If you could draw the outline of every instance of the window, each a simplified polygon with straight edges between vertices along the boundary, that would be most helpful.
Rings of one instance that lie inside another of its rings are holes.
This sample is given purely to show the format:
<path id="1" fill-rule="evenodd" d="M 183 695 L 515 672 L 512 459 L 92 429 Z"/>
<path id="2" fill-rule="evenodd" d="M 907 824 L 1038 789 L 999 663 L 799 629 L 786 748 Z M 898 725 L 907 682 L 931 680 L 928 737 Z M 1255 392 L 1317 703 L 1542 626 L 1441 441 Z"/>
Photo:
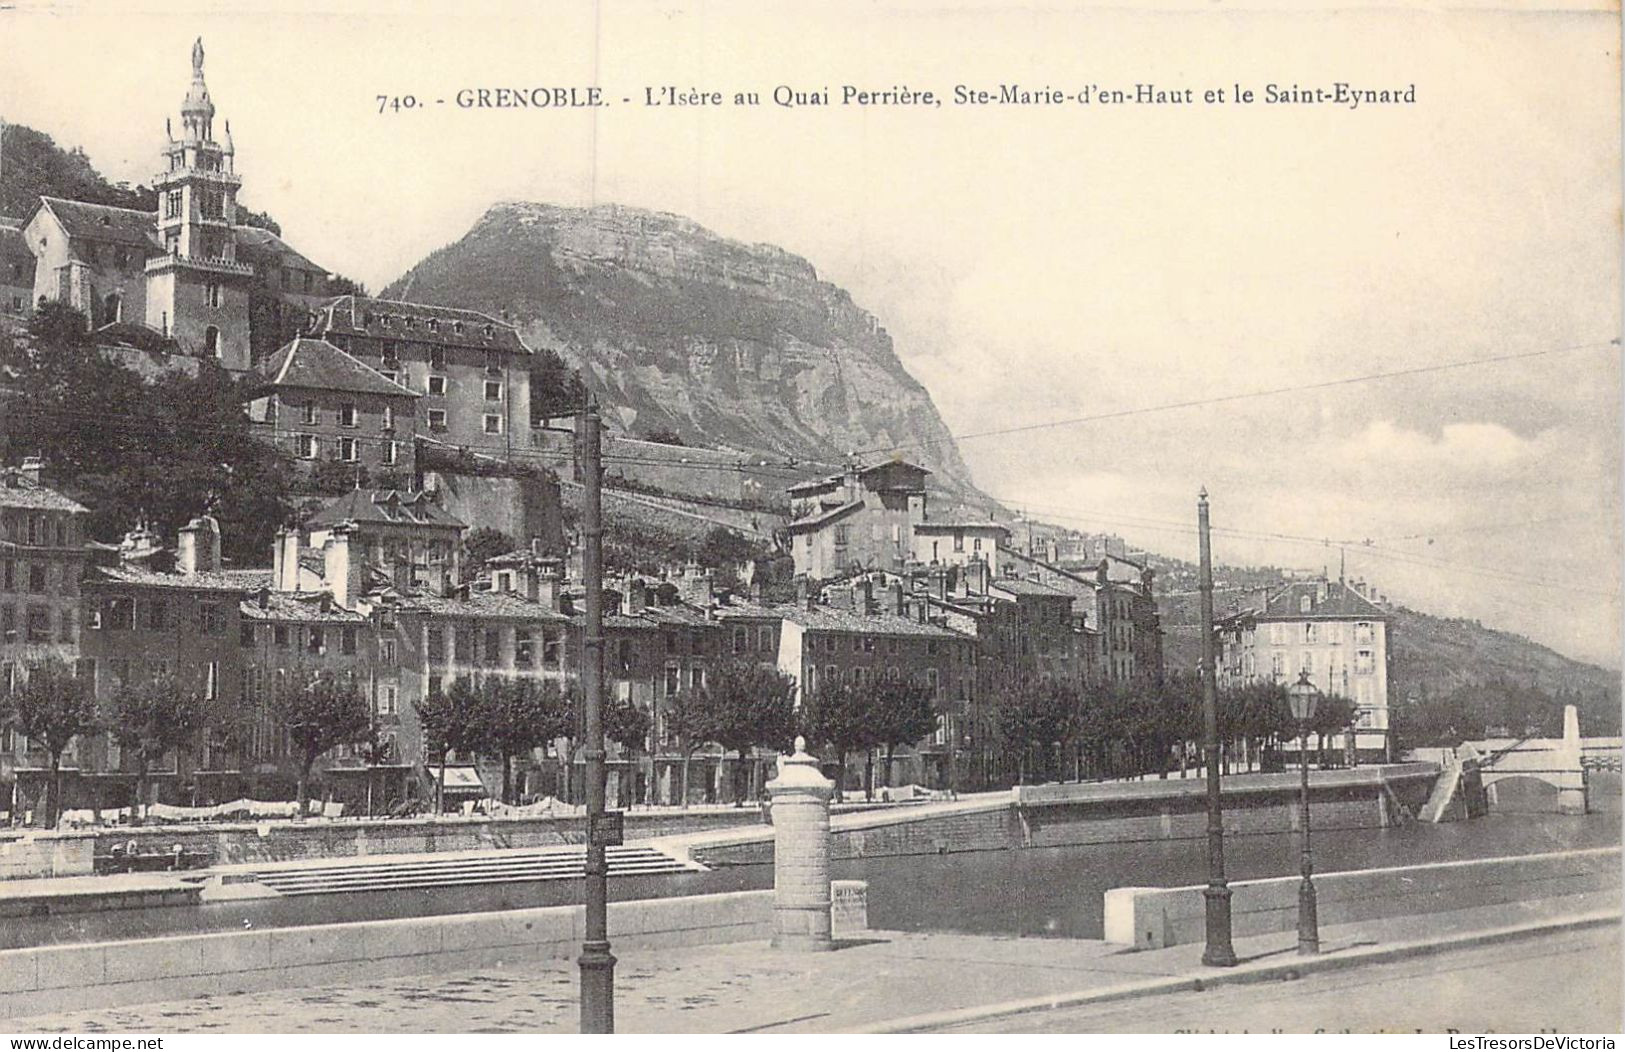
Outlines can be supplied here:
<path id="1" fill-rule="evenodd" d="M 1302 642 L 1312 644 L 1318 641 L 1317 625 L 1311 622 L 1303 624 Z"/>
<path id="2" fill-rule="evenodd" d="M 471 661 L 475 644 L 472 630 L 465 628 L 457 628 L 453 635 L 453 660 L 458 663 L 467 663 Z"/>
<path id="3" fill-rule="evenodd" d="M 358 448 L 356 439 L 349 437 L 340 437 L 339 442 L 339 460 L 347 462 L 354 462 L 358 460 Z"/>
<path id="4" fill-rule="evenodd" d="M 733 652 L 738 653 L 743 652 L 746 647 L 747 632 L 743 626 L 734 628 L 733 635 Z"/>
<path id="5" fill-rule="evenodd" d="M 534 666 L 533 632 L 528 628 L 517 628 L 515 632 L 515 666 L 522 668 L 528 668 Z"/>
<path id="6" fill-rule="evenodd" d="M 147 615 L 147 629 L 154 631 L 160 631 L 166 629 L 168 624 L 168 618 L 167 601 L 159 599 L 146 602 Z"/>
<path id="7" fill-rule="evenodd" d="M 502 383 L 499 381 L 491 381 L 489 380 L 484 383 L 484 396 L 486 401 L 500 401 L 502 397 Z"/>
<path id="8" fill-rule="evenodd" d="M 288 648 L 290 641 L 289 630 L 288 626 L 279 624 L 274 626 L 273 633 L 273 640 L 275 645 L 280 648 Z"/>
<path id="9" fill-rule="evenodd" d="M 134 600 L 127 597 L 118 596 L 107 599 L 106 616 L 106 628 L 113 630 L 131 630 L 134 626 Z"/>
<path id="10" fill-rule="evenodd" d="M 381 455 L 381 460 L 384 465 L 395 465 L 397 462 L 397 443 L 391 439 L 383 443 Z"/>
<path id="11" fill-rule="evenodd" d="M 1299 597 L 1299 607 L 1300 613 L 1307 613 L 1311 612 L 1313 605 L 1313 598 L 1306 594 Z"/>
<path id="12" fill-rule="evenodd" d="M 352 626 L 347 626 L 341 629 L 341 652 L 345 655 L 355 655 L 357 651 L 357 629 Z"/>
<path id="13" fill-rule="evenodd" d="M 218 662 L 210 661 L 205 665 L 204 688 L 205 699 L 211 701 L 218 700 L 219 678 Z"/>
<path id="14" fill-rule="evenodd" d="M 221 606 L 215 602 L 200 602 L 198 607 L 200 631 L 206 636 L 217 636 L 223 634 L 225 629 L 225 618 Z"/>
<path id="15" fill-rule="evenodd" d="M 439 325 L 438 320 L 439 319 L 431 318 L 427 320 L 426 325 L 429 332 L 438 332 Z"/>
<path id="16" fill-rule="evenodd" d="M 1374 672 L 1374 652 L 1369 649 L 1361 649 L 1356 651 L 1354 667 L 1355 674 L 1370 674 Z"/>
<path id="17" fill-rule="evenodd" d="M 220 283 L 211 281 L 205 284 L 204 293 L 205 306 L 212 308 L 219 308 L 221 304 Z"/>
<path id="18" fill-rule="evenodd" d="M 487 666 L 498 666 L 501 662 L 501 630 L 497 628 L 486 629 L 484 635 L 483 664 Z"/>
<path id="19" fill-rule="evenodd" d="M 940 685 L 938 668 L 929 668 L 925 670 L 926 683 L 932 697 L 936 698 L 940 697 Z"/>
<path id="20" fill-rule="evenodd" d="M 833 688 L 839 685 L 840 681 L 840 670 L 838 665 L 830 664 L 825 667 L 825 681 L 827 687 Z"/>
<path id="21" fill-rule="evenodd" d="M 956 552 L 963 552 L 964 548 L 964 537 L 962 532 L 956 531 L 953 540 L 953 550 Z"/>
<path id="22" fill-rule="evenodd" d="M 204 352 L 207 357 L 216 358 L 221 357 L 220 330 L 215 325 L 206 327 L 204 334 Z"/>
<path id="23" fill-rule="evenodd" d="M 382 430 L 387 432 L 393 431 L 395 426 L 394 409 L 392 406 L 385 406 L 382 411 Z"/>
<path id="24" fill-rule="evenodd" d="M 392 668 L 396 665 L 396 644 L 394 639 L 385 639 L 380 641 L 380 664 Z"/>
<path id="25" fill-rule="evenodd" d="M 871 636 L 863 636 L 863 651 L 867 653 L 872 653 L 875 648 L 875 639 Z"/>
<path id="26" fill-rule="evenodd" d="M 28 592 L 35 594 L 44 594 L 47 590 L 47 564 L 37 562 L 29 565 L 28 584 Z"/>
<path id="27" fill-rule="evenodd" d="M 313 627 L 308 630 L 307 645 L 307 652 L 319 655 L 325 653 L 325 637 L 324 630 L 320 627 Z"/>
<path id="28" fill-rule="evenodd" d="M 437 371 L 443 371 L 445 367 L 445 352 L 443 348 L 435 347 L 431 347 L 429 353 L 429 364 L 431 369 Z"/>
<path id="29" fill-rule="evenodd" d="M 27 642 L 32 643 L 47 643 L 51 641 L 50 618 L 50 611 L 48 607 L 29 607 L 27 613 Z"/>
<path id="30" fill-rule="evenodd" d="M 255 642 L 255 625 L 251 622 L 244 622 L 240 624 L 239 642 L 241 647 L 252 647 Z"/>
<path id="31" fill-rule="evenodd" d="M 558 636 L 550 636 L 543 629 L 543 667 L 562 668 L 562 638 Z"/>
<path id="32" fill-rule="evenodd" d="M 318 408 L 315 402 L 307 402 L 301 408 L 301 423 L 308 425 L 314 425 L 318 423 Z"/>
<path id="33" fill-rule="evenodd" d="M 1304 651 L 1300 653 L 1299 671 L 1313 676 L 1315 670 L 1314 653 L 1311 651 Z"/>
<path id="34" fill-rule="evenodd" d="M 1373 627 L 1371 622 L 1359 622 L 1355 624 L 1354 636 L 1356 644 L 1369 644 L 1373 642 Z"/>
<path id="35" fill-rule="evenodd" d="M 485 369 L 488 374 L 500 374 L 502 362 L 500 353 L 492 350 L 485 351 Z M 494 330 L 492 331 L 488 325 L 486 335 L 490 336 Z"/>
<path id="36" fill-rule="evenodd" d="M 427 629 L 427 654 L 430 661 L 439 662 L 444 660 L 445 654 L 445 642 L 443 630 L 437 626 Z"/>
<path id="37" fill-rule="evenodd" d="M 427 413 L 428 423 L 431 431 L 446 431 L 448 427 L 447 420 L 447 412 L 443 409 L 429 409 Z"/>
<path id="38" fill-rule="evenodd" d="M 310 294 L 313 290 L 313 274 L 307 271 L 303 273 L 303 291 Z"/>
<path id="39" fill-rule="evenodd" d="M 1271 653 L 1271 672 L 1274 677 L 1279 678 L 1285 674 L 1285 655 L 1279 651 L 1275 651 Z"/>
<path id="40" fill-rule="evenodd" d="M 358 423 L 358 415 L 356 406 L 352 403 L 342 403 L 339 408 L 339 425 L 345 427 L 356 427 Z"/>
<path id="41" fill-rule="evenodd" d="M 502 417 L 497 414 L 485 414 L 483 422 L 483 429 L 485 434 L 500 434 L 502 431 Z"/>
<path id="42" fill-rule="evenodd" d="M 664 670 L 664 684 L 665 695 L 669 697 L 678 693 L 680 689 L 680 669 L 675 665 L 667 665 Z"/>
<path id="43" fill-rule="evenodd" d="M 378 715 L 396 715 L 398 711 L 398 688 L 393 685 L 380 685 L 377 708 Z"/>
<path id="44" fill-rule="evenodd" d="M 855 667 L 849 670 L 850 683 L 854 686 L 862 686 L 865 681 L 865 676 L 866 670 L 861 667 Z"/>
<path id="45" fill-rule="evenodd" d="M 308 434 L 297 434 L 296 439 L 296 452 L 299 459 L 316 460 L 319 454 L 319 444 L 315 436 Z"/>
<path id="46" fill-rule="evenodd" d="M 758 649 L 765 652 L 771 652 L 774 648 L 773 628 L 767 625 L 763 625 L 758 627 Z"/>
<path id="47" fill-rule="evenodd" d="M 5 591 L 15 591 L 16 579 L 16 562 L 12 560 L 5 560 L 3 564 L 3 586 Z"/>
<path id="48" fill-rule="evenodd" d="M 165 197 L 165 219 L 173 219 L 181 217 L 183 198 L 182 192 L 178 190 L 168 191 Z"/>
<path id="49" fill-rule="evenodd" d="M 461 321 L 455 321 L 453 324 L 453 329 L 455 334 L 461 335 L 464 330 L 464 323 Z"/>

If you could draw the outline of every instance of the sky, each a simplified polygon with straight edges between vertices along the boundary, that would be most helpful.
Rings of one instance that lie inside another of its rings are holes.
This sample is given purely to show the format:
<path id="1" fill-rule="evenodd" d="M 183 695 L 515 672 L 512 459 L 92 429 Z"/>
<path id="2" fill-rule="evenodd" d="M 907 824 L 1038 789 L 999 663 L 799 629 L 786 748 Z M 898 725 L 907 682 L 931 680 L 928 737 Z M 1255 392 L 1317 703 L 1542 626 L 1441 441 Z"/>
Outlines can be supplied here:
<path id="1" fill-rule="evenodd" d="M 109 178 L 150 182 L 164 130 L 189 85 L 191 40 L 203 35 L 217 124 L 231 120 L 245 205 L 275 214 L 290 242 L 324 266 L 379 287 L 466 230 L 492 202 L 621 203 L 683 214 L 726 236 L 794 251 L 878 317 L 956 435 L 1102 416 L 1070 426 L 964 439 L 959 446 L 983 490 L 1046 521 L 1121 535 L 1150 550 L 1193 558 L 1196 492 L 1211 492 L 1217 561 L 1349 570 L 1408 606 L 1521 632 L 1574 657 L 1620 665 L 1620 365 L 1620 92 L 1617 15 L 1604 10 L 1498 11 L 1491 5 L 1229 4 L 837 2 L 820 6 L 693 2 L 556 5 L 270 4 L 20 5 L 0 11 L 0 115 L 82 147 Z M 1196 105 L 952 106 L 955 85 L 993 91 L 1006 82 L 1073 93 L 1086 86 L 1192 88 Z M 603 108 L 484 110 L 457 107 L 459 89 L 596 86 L 610 103 Z M 842 88 L 934 90 L 941 107 L 773 106 L 771 91 Z M 1265 85 L 1327 85 L 1416 90 L 1411 105 L 1267 105 Z M 645 88 L 722 90 L 724 106 L 644 107 Z M 1407 375 L 1253 398 L 1232 396 L 1410 370 Z M 379 113 L 380 101 L 408 95 L 419 105 Z M 1527 356 L 1430 373 L 1440 363 Z M 760 92 L 761 106 L 732 106 L 736 91 Z"/>

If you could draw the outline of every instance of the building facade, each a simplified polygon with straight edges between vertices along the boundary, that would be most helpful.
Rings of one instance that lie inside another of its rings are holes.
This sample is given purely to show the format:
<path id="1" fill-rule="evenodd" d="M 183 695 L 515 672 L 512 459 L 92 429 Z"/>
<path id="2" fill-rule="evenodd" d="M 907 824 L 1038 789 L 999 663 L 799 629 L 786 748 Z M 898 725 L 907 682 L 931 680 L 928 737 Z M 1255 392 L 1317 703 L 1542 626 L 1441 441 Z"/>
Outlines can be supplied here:
<path id="1" fill-rule="evenodd" d="M 788 487 L 792 521 L 784 530 L 795 565 L 795 574 L 826 581 L 866 570 L 899 570 L 914 556 L 914 526 L 925 521 L 927 498 L 925 480 L 930 471 L 900 460 L 866 468 L 851 468 L 843 474 Z"/>

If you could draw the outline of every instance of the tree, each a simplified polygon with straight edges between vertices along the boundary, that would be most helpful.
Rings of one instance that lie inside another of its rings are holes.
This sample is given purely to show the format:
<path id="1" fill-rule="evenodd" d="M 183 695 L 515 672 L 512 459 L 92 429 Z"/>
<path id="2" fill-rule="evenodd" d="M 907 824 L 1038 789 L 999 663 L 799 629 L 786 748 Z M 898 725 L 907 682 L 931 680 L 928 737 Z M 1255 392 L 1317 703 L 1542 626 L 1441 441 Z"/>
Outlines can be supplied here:
<path id="1" fill-rule="evenodd" d="M 41 745 L 48 754 L 50 777 L 47 793 L 45 825 L 55 826 L 61 805 L 61 756 L 75 737 L 93 730 L 96 723 L 96 709 L 92 686 L 88 680 L 77 677 L 66 663 L 57 658 L 49 658 L 28 666 L 26 679 L 12 687 L 4 700 L 4 722 L 17 733 Z"/>
<path id="2" fill-rule="evenodd" d="M 473 708 L 473 691 L 458 688 L 465 680 L 454 681 L 453 692 L 444 691 L 438 684 L 418 703 L 416 710 L 423 738 L 424 754 L 437 758 L 439 768 L 435 794 L 436 814 L 444 811 L 444 784 L 447 755 L 451 750 L 467 750 L 468 736 L 476 718 Z"/>
<path id="3" fill-rule="evenodd" d="M 936 731 L 938 719 L 933 702 L 933 691 L 927 683 L 902 679 L 894 680 L 874 680 L 864 686 L 872 695 L 871 707 L 875 718 L 875 736 L 877 744 L 885 746 L 884 784 L 891 785 L 894 749 L 899 746 L 912 746 Z"/>
<path id="4" fill-rule="evenodd" d="M 137 768 L 135 805 L 132 809 L 132 824 L 140 824 L 149 797 L 148 776 L 150 765 L 171 751 L 193 744 L 208 723 L 209 707 L 200 690 L 180 688 L 173 676 L 161 675 L 133 683 L 122 683 L 113 697 L 111 720 L 108 729 L 118 743 L 133 754 Z"/>
<path id="5" fill-rule="evenodd" d="M 502 802 L 512 803 L 512 760 L 562 735 L 567 728 L 562 725 L 565 711 L 557 685 L 550 683 L 539 685 L 531 679 L 487 676 L 475 683 L 462 676 L 454 687 L 461 697 L 473 696 L 469 707 L 474 719 L 466 733 L 466 744 L 475 751 L 500 760 L 502 769 Z"/>
<path id="6" fill-rule="evenodd" d="M 728 661 L 713 668 L 703 695 L 705 703 L 701 737 L 718 743 L 726 751 L 736 751 L 743 766 L 747 750 L 756 745 L 785 749 L 795 733 L 795 679 L 773 668 L 750 662 Z M 743 804 L 736 775 L 734 788 L 736 804 Z"/>
<path id="7" fill-rule="evenodd" d="M 276 699 L 277 718 L 293 743 L 299 765 L 296 789 L 301 816 L 307 812 L 310 774 L 316 760 L 335 747 L 364 740 L 371 730 L 371 714 L 365 700 L 353 684 L 325 672 L 313 674 Z"/>
<path id="8" fill-rule="evenodd" d="M 647 743 L 652 723 L 650 714 L 631 699 L 606 701 L 602 716 L 602 724 L 605 738 L 620 745 L 626 752 L 629 759 L 634 759 Z"/>
<path id="9" fill-rule="evenodd" d="M 872 705 L 874 698 L 872 694 L 855 686 L 837 683 L 823 687 L 805 700 L 803 715 L 803 731 L 809 740 L 826 744 L 832 749 L 840 769 L 836 781 L 836 799 L 844 799 L 847 757 L 853 751 L 860 749 L 869 750 L 879 743 Z"/>
<path id="10" fill-rule="evenodd" d="M 552 417 L 571 415 L 579 411 L 587 402 L 588 392 L 578 371 L 570 368 L 557 353 L 548 348 L 541 348 L 536 353 L 530 376 L 531 418 L 532 426 L 542 426 Z"/>
<path id="11" fill-rule="evenodd" d="M 517 541 L 506 534 L 489 527 L 481 527 L 470 532 L 463 542 L 464 552 L 468 563 L 467 570 L 473 573 L 483 569 L 487 561 L 494 557 L 515 551 L 519 546 Z"/>
<path id="12" fill-rule="evenodd" d="M 680 806 L 687 808 L 689 797 L 689 779 L 692 754 L 704 740 L 703 736 L 708 728 L 708 713 L 710 705 L 703 688 L 686 688 L 668 697 L 664 707 L 662 720 L 666 735 L 675 738 L 681 761 L 679 791 Z"/>
<path id="13" fill-rule="evenodd" d="M 1029 760 L 1036 750 L 1042 763 L 1040 768 L 1048 770 L 1050 749 L 1066 736 L 1071 715 L 1077 706 L 1077 693 L 1070 684 L 1044 677 L 1016 685 L 1003 693 L 997 707 L 998 731 L 1007 751 L 1016 755 L 1018 782 L 1025 782 Z"/>

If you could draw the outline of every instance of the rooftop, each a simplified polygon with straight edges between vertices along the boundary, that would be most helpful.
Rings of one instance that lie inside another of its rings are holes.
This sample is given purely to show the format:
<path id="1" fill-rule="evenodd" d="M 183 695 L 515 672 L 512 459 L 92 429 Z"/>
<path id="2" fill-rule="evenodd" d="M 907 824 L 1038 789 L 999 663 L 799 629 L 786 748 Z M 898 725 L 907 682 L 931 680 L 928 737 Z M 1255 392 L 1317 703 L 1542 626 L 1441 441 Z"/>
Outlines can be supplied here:
<path id="1" fill-rule="evenodd" d="M 530 354 L 514 326 L 477 311 L 459 308 L 345 295 L 336 298 L 318 310 L 316 330 L 323 335 L 350 334 L 465 347 L 488 348 L 520 354 Z"/>
<path id="2" fill-rule="evenodd" d="M 157 587 L 237 593 L 243 593 L 245 589 L 240 579 L 229 572 L 200 571 L 193 574 L 166 573 L 120 565 L 116 567 L 99 567 L 96 571 L 100 579 L 106 582 L 146 587 Z M 94 576 L 90 579 L 93 583 L 99 578 Z"/>
<path id="3" fill-rule="evenodd" d="M 240 602 L 241 615 L 245 620 L 287 622 L 356 624 L 366 623 L 366 618 L 359 614 L 334 605 L 325 593 L 291 593 L 266 590 L 266 605 L 261 606 L 259 596 L 252 596 Z"/>
<path id="4" fill-rule="evenodd" d="M 957 640 L 963 638 L 961 634 L 929 623 L 923 623 L 892 613 L 880 612 L 867 614 L 819 605 L 809 609 L 802 606 L 787 606 L 775 608 L 775 612 L 785 621 L 797 624 L 809 630 L 884 635 L 922 637 Z"/>
<path id="5" fill-rule="evenodd" d="M 272 354 L 263 367 L 266 386 L 341 391 L 416 399 L 419 394 L 399 384 L 325 340 L 306 337 L 297 337 Z"/>
<path id="6" fill-rule="evenodd" d="M 87 513 L 88 509 L 46 485 L 33 481 L 16 469 L 0 469 L 0 508 Z"/>
<path id="7" fill-rule="evenodd" d="M 307 527 L 329 527 L 349 523 L 361 525 L 422 525 L 447 529 L 465 529 L 466 525 L 444 510 L 425 493 L 390 490 L 356 489 L 332 500 L 308 520 Z"/>
<path id="8" fill-rule="evenodd" d="M 156 239 L 156 213 L 45 196 L 41 198 L 41 207 L 51 212 L 59 221 L 70 237 L 126 244 L 154 252 L 162 250 Z"/>
<path id="9" fill-rule="evenodd" d="M 510 594 L 471 590 L 466 597 L 458 596 L 448 597 L 425 594 L 418 594 L 402 597 L 401 608 L 421 611 L 435 617 L 481 619 L 526 620 L 564 623 L 570 619 L 565 615 L 539 602 L 535 602 Z"/>
<path id="10" fill-rule="evenodd" d="M 260 257 L 267 262 L 274 261 L 279 265 L 327 274 L 326 269 L 316 264 L 292 247 L 278 235 L 266 229 L 238 224 L 232 227 L 239 250 L 239 258 L 246 262 L 255 262 L 255 257 Z"/>
<path id="11" fill-rule="evenodd" d="M 1250 614 L 1260 620 L 1300 620 L 1358 618 L 1374 620 L 1384 619 L 1388 616 L 1378 605 L 1361 595 L 1343 581 L 1300 581 L 1286 584 L 1269 595 L 1261 610 L 1256 603 L 1252 609 L 1241 611 L 1242 617 Z M 1308 610 L 1304 609 L 1304 598 L 1309 599 Z"/>
<path id="12" fill-rule="evenodd" d="M 865 507 L 863 500 L 858 500 L 827 511 L 820 512 L 789 523 L 785 528 L 793 533 L 817 529 L 843 518 Z"/>

